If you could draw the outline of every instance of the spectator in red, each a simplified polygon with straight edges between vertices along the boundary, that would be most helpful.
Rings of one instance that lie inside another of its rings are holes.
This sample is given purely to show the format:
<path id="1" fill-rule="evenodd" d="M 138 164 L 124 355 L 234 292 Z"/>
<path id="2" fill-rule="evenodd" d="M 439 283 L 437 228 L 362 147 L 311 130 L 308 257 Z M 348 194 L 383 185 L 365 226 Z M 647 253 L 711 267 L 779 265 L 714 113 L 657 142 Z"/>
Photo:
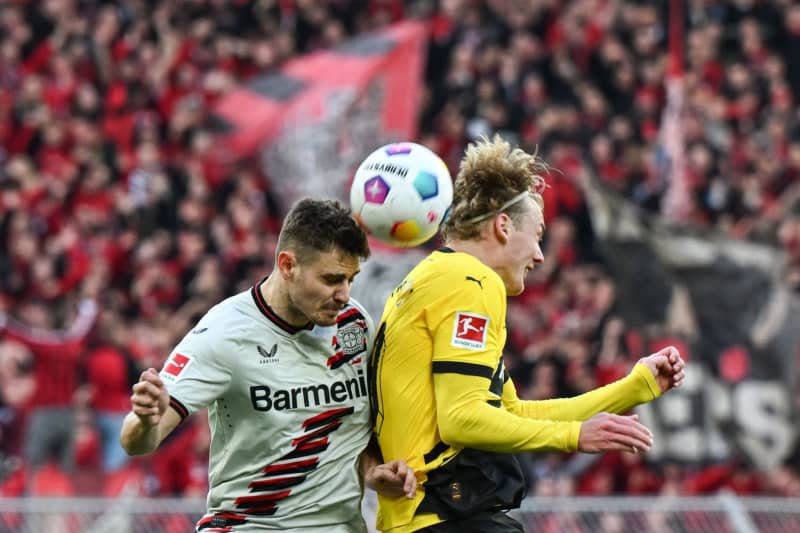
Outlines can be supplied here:
<path id="1" fill-rule="evenodd" d="M 62 330 L 54 330 L 53 318 L 43 303 L 31 302 L 22 307 L 19 319 L 9 316 L 5 317 L 4 337 L 23 344 L 33 352 L 33 370 L 35 378 L 35 390 L 32 396 L 24 440 L 24 455 L 27 464 L 34 469 L 44 464 L 55 453 L 62 467 L 69 471 L 74 461 L 73 450 L 74 424 L 73 402 L 78 383 L 78 367 L 84 348 L 86 338 L 97 316 L 98 306 L 96 302 L 88 299 L 80 303 L 77 315 L 69 326 Z"/>

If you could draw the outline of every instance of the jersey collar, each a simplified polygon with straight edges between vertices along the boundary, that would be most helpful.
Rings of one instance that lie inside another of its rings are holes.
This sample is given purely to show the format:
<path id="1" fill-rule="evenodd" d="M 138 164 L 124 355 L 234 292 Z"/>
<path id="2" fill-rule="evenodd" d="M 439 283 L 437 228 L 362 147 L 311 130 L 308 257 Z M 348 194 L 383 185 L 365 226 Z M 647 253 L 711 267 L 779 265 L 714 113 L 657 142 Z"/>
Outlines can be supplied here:
<path id="1" fill-rule="evenodd" d="M 310 322 L 306 325 L 302 327 L 297 327 L 290 324 L 277 315 L 271 307 L 264 299 L 260 289 L 261 285 L 268 279 L 266 277 L 251 288 L 251 294 L 258 309 L 265 317 L 277 326 L 290 334 L 294 334 L 304 330 L 311 330 L 314 324 Z"/>

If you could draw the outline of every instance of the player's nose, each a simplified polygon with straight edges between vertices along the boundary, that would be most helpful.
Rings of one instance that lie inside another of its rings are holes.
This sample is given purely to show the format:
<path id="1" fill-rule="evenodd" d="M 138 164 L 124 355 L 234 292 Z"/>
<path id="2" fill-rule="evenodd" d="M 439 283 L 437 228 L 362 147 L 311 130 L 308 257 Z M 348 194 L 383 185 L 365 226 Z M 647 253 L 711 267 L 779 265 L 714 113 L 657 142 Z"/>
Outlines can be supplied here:
<path id="1" fill-rule="evenodd" d="M 537 243 L 535 247 L 534 253 L 533 256 L 533 261 L 537 264 L 543 263 L 544 259 L 543 253 L 541 247 L 538 243 Z"/>
<path id="2" fill-rule="evenodd" d="M 338 288 L 334 291 L 333 298 L 337 304 L 342 305 L 346 304 L 349 300 L 349 296 L 350 290 L 349 284 L 345 283 L 337 287 Z"/>

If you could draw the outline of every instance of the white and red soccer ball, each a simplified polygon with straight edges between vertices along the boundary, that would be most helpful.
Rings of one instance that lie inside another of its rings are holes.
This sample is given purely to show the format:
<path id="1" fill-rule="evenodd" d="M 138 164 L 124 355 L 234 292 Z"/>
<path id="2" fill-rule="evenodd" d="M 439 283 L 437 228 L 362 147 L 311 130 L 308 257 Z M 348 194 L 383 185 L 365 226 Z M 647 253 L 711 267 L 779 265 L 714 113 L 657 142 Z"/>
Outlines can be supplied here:
<path id="1" fill-rule="evenodd" d="M 350 203 L 353 214 L 371 235 L 383 242 L 398 247 L 412 247 L 424 243 L 436 234 L 452 202 L 453 188 L 451 176 L 444 162 L 432 151 L 422 145 L 407 142 L 385 145 L 371 153 L 357 169 L 350 190 Z"/>

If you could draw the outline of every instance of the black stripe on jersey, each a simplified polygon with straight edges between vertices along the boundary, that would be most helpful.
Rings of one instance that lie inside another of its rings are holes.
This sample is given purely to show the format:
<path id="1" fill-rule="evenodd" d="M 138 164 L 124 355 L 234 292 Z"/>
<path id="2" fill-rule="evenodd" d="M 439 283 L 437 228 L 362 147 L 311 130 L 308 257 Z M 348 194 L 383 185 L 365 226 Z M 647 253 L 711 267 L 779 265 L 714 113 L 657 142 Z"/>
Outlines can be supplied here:
<path id="1" fill-rule="evenodd" d="M 279 506 L 273 504 L 269 504 L 265 505 L 246 509 L 243 512 L 249 515 L 262 516 L 269 516 L 275 514 Z"/>
<path id="2" fill-rule="evenodd" d="M 254 285 L 251 289 L 251 294 L 258 309 L 264 316 L 286 332 L 294 334 L 304 329 L 309 330 L 313 328 L 313 324 L 309 322 L 305 327 L 297 327 L 290 324 L 277 315 L 264 299 L 260 289 L 261 285 L 265 282 L 267 278 L 264 278 L 262 281 Z"/>
<path id="3" fill-rule="evenodd" d="M 441 441 L 436 445 L 428 452 L 424 454 L 423 459 L 425 463 L 429 463 L 438 457 L 445 451 L 450 447 Z"/>
<path id="4" fill-rule="evenodd" d="M 288 488 L 299 484 L 306 480 L 306 475 L 299 476 L 276 478 L 254 481 L 249 484 L 250 492 L 263 492 Z"/>
<path id="5" fill-rule="evenodd" d="M 315 430 L 310 433 L 305 434 L 292 440 L 292 446 L 302 446 L 304 443 L 323 437 L 336 430 L 341 426 L 343 420 L 337 419 L 327 425 Z"/>
<path id="6" fill-rule="evenodd" d="M 487 403 L 492 406 L 495 407 L 500 407 L 501 405 L 501 400 L 487 400 Z"/>
<path id="7" fill-rule="evenodd" d="M 274 504 L 274 503 L 286 498 L 291 494 L 291 490 L 284 490 L 282 491 L 271 494 L 248 496 L 241 496 L 236 498 L 234 502 L 237 508 L 244 509 L 250 509 L 264 505 Z"/>
<path id="8" fill-rule="evenodd" d="M 479 364 L 459 362 L 447 362 L 435 361 L 432 365 L 432 373 L 452 373 L 482 377 L 491 380 L 494 374 L 494 369 Z"/>
<path id="9" fill-rule="evenodd" d="M 329 410 L 309 418 L 303 422 L 302 426 L 306 431 L 323 426 L 331 422 L 331 421 L 354 413 L 354 406 L 344 408 L 337 408 Z"/>
<path id="10" fill-rule="evenodd" d="M 247 517 L 235 513 L 227 512 L 220 512 L 211 516 L 207 516 L 199 520 L 196 525 L 198 531 L 210 528 L 217 530 L 223 530 L 230 527 L 243 524 L 247 522 Z"/>
<path id="11" fill-rule="evenodd" d="M 337 316 L 336 321 L 338 327 L 340 327 L 356 320 L 365 318 L 357 307 L 352 307 L 343 311 Z"/>
<path id="12" fill-rule="evenodd" d="M 317 468 L 319 462 L 319 458 L 315 458 L 280 464 L 267 465 L 263 470 L 263 473 L 267 475 L 280 475 L 302 473 L 311 471 Z"/>
<path id="13" fill-rule="evenodd" d="M 323 452 L 329 447 L 329 443 L 327 437 L 319 440 L 305 443 L 289 453 L 280 458 L 282 460 L 308 456 L 317 454 Z"/>
<path id="14" fill-rule="evenodd" d="M 502 358 L 501 358 L 495 371 L 492 376 L 489 391 L 498 396 L 502 396 L 505 380 L 500 377 L 503 373 L 504 366 Z"/>
<path id="15" fill-rule="evenodd" d="M 242 510 L 243 513 L 250 515 L 264 515 L 262 516 L 272 515 L 277 511 L 278 507 L 275 502 L 288 497 L 292 490 L 286 490 L 281 492 L 267 495 L 244 496 L 235 498 L 236 508 Z"/>
<path id="16" fill-rule="evenodd" d="M 169 406 L 173 408 L 181 418 L 181 422 L 189 416 L 189 412 L 187 408 L 177 399 L 173 396 L 170 396 L 169 401 Z"/>
<path id="17" fill-rule="evenodd" d="M 442 253 L 455 253 L 455 249 L 454 251 L 452 248 L 445 246 L 435 250 Z"/>

